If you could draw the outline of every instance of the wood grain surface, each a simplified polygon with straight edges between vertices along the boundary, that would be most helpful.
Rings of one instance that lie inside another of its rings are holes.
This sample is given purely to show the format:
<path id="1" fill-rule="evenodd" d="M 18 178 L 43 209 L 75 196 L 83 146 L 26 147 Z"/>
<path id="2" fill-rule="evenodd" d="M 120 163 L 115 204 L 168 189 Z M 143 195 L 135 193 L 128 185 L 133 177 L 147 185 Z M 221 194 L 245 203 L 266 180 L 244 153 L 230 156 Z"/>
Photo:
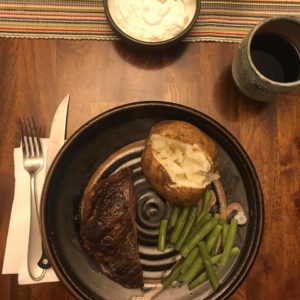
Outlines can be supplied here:
<path id="1" fill-rule="evenodd" d="M 155 53 L 145 53 L 131 49 L 118 42 L 9 39 L 0 39 L 0 222 L 0 267 L 2 267 L 14 190 L 13 157 L 13 148 L 19 144 L 20 138 L 17 128 L 16 119 L 23 116 L 33 116 L 38 124 L 44 127 L 44 135 L 48 137 L 52 119 L 58 104 L 67 93 L 71 93 L 68 127 L 68 135 L 72 134 L 82 124 L 103 111 L 121 104 L 142 100 L 161 100 L 177 102 L 197 109 L 209 115 L 226 127 L 241 143 L 248 153 L 256 168 L 263 187 L 265 211 L 265 223 L 262 244 L 254 264 L 246 278 L 230 298 L 234 300 L 248 299 L 296 300 L 300 298 L 300 158 L 300 96 L 286 96 L 273 103 L 265 104 L 247 99 L 236 89 L 231 76 L 231 62 L 238 44 L 206 43 L 196 43 L 182 44 L 172 49 Z M 54 283 L 19 286 L 16 275 L 0 275 L 0 299 L 73 299 L 73 297 L 61 283 Z"/>

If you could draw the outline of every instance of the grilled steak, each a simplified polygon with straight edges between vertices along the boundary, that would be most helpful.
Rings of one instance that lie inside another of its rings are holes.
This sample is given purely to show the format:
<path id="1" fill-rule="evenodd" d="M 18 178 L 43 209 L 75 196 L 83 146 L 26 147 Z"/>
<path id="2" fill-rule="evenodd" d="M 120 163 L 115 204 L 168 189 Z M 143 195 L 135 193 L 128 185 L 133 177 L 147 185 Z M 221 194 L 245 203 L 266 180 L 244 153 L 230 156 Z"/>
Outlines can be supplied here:
<path id="1" fill-rule="evenodd" d="M 81 234 L 85 248 L 98 262 L 103 272 L 126 288 L 137 288 L 143 286 L 143 275 L 138 253 L 137 234 L 135 223 L 135 200 L 132 179 L 132 171 L 128 168 L 124 168 L 118 172 L 104 179 L 98 179 L 92 187 L 84 195 L 81 211 Z"/>

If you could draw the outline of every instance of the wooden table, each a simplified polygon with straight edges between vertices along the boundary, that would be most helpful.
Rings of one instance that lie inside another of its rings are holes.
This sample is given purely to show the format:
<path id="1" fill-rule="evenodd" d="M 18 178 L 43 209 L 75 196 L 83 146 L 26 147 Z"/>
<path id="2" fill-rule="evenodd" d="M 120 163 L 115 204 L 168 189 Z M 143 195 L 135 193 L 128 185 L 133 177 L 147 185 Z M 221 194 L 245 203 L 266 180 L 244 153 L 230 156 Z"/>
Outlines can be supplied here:
<path id="1" fill-rule="evenodd" d="M 300 101 L 299 96 L 282 97 L 279 101 L 267 104 L 255 102 L 244 97 L 236 88 L 231 77 L 231 62 L 238 44 L 214 43 L 194 43 L 184 44 L 164 52 L 149 54 L 129 49 L 119 42 L 0 39 L 0 187 L 0 267 L 2 268 L 3 259 L 13 197 L 14 182 L 13 171 L 13 148 L 19 144 L 20 138 L 17 128 L 16 119 L 21 116 L 33 116 L 37 122 L 45 127 L 45 136 L 49 135 L 51 122 L 58 104 L 67 93 L 71 94 L 68 128 L 68 135 L 72 134 L 80 125 L 103 111 L 121 104 L 142 100 L 160 100 L 173 101 L 196 108 L 214 118 L 234 134 L 246 150 L 254 163 L 263 187 L 265 211 L 265 223 L 262 244 L 253 267 L 241 286 L 236 290 L 230 299 L 279 299 L 300 299 L 300 221 Z M 19 286 L 16 275 L 0 275 L 0 299 L 74 299 L 61 283 L 55 283 Z"/>

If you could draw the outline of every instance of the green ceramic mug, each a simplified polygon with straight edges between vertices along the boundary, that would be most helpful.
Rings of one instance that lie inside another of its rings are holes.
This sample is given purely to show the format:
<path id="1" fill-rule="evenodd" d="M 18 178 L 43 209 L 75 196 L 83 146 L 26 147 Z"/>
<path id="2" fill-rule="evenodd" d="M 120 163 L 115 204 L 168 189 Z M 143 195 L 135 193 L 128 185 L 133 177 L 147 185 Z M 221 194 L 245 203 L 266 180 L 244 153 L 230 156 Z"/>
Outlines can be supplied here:
<path id="1" fill-rule="evenodd" d="M 295 94 L 300 93 L 300 19 L 295 17 L 287 16 L 270 17 L 256 26 L 242 41 L 234 58 L 232 66 L 232 72 L 234 80 L 239 89 L 247 96 L 253 99 L 263 101 L 272 101 L 278 99 L 282 93 L 291 93 Z"/>

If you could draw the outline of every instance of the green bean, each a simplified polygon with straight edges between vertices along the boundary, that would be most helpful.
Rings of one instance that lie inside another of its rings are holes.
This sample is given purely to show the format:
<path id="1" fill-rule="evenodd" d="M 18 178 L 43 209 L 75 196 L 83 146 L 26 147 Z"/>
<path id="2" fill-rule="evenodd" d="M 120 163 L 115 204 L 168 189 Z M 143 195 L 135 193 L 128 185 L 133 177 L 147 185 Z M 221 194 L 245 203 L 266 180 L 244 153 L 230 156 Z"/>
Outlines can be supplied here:
<path id="1" fill-rule="evenodd" d="M 201 213 L 199 214 L 197 218 L 196 223 L 199 223 L 203 217 L 208 211 L 208 205 L 210 201 L 211 197 L 211 191 L 208 189 L 206 189 L 204 193 L 202 209 Z"/>
<path id="2" fill-rule="evenodd" d="M 204 266 L 203 261 L 199 253 L 199 248 L 197 246 L 191 253 L 195 250 L 198 252 L 198 255 L 196 259 L 190 264 L 189 268 L 186 268 L 183 273 L 183 269 L 184 263 L 187 259 L 184 260 L 182 267 L 180 271 L 181 275 L 178 280 L 188 283 L 192 282 L 195 277 L 201 270 Z M 218 264 L 221 258 L 221 254 L 218 254 L 218 255 L 211 257 L 211 262 L 213 265 Z M 236 255 L 240 253 L 240 249 L 238 247 L 234 247 L 231 251 L 231 256 Z"/>
<path id="3" fill-rule="evenodd" d="M 217 220 L 218 221 L 217 225 L 219 223 L 221 216 L 219 213 L 214 213 L 213 218 Z"/>
<path id="4" fill-rule="evenodd" d="M 183 257 L 187 257 L 187 256 L 194 247 L 204 238 L 208 235 L 217 224 L 219 221 L 220 216 L 219 214 L 215 214 L 213 218 L 209 221 L 192 236 L 185 244 L 181 249 L 181 254 Z"/>
<path id="5" fill-rule="evenodd" d="M 195 235 L 196 232 L 200 230 L 200 228 L 204 226 L 212 217 L 212 214 L 208 213 L 209 214 L 205 214 L 205 215 L 199 223 L 197 224 L 196 225 L 190 233 L 187 238 L 186 241 L 190 240 L 193 235 Z"/>
<path id="6" fill-rule="evenodd" d="M 208 214 L 205 214 L 203 218 L 202 218 L 200 222 L 196 223 L 196 227 L 194 228 L 200 228 L 202 227 L 213 217 L 211 213 L 206 213 Z"/>
<path id="7" fill-rule="evenodd" d="M 200 254 L 202 258 L 205 269 L 207 273 L 207 275 L 211 285 L 215 291 L 218 288 L 219 284 L 215 271 L 212 264 L 211 259 L 208 252 L 204 241 L 201 241 L 199 244 L 199 248 Z"/>
<path id="8" fill-rule="evenodd" d="M 169 224 L 170 226 L 171 227 L 175 227 L 176 223 L 178 219 L 179 214 L 181 209 L 179 205 L 174 204 L 173 206 L 171 215 Z"/>
<path id="9" fill-rule="evenodd" d="M 203 272 L 198 276 L 190 283 L 188 285 L 188 289 L 191 290 L 195 288 L 200 285 L 208 279 L 207 272 L 205 271 Z"/>
<path id="10" fill-rule="evenodd" d="M 226 222 L 222 219 L 219 220 L 219 225 L 221 225 L 223 227 L 225 223 Z"/>
<path id="11" fill-rule="evenodd" d="M 218 253 L 219 247 L 219 243 L 221 243 L 221 236 L 220 234 L 211 252 L 210 253 L 211 256 L 214 256 L 218 254 L 217 251 Z"/>
<path id="12" fill-rule="evenodd" d="M 174 228 L 171 235 L 170 240 L 172 243 L 176 243 L 178 239 L 180 234 L 182 231 L 184 227 L 189 214 L 190 208 L 191 207 L 184 207 L 182 210 Z"/>
<path id="13" fill-rule="evenodd" d="M 211 257 L 211 263 L 214 265 L 219 263 L 221 258 L 222 254 L 218 254 L 216 255 Z"/>
<path id="14" fill-rule="evenodd" d="M 230 255 L 233 256 L 238 255 L 240 253 L 240 249 L 237 247 L 233 247 L 230 252 Z"/>
<path id="15" fill-rule="evenodd" d="M 166 277 L 161 280 L 161 282 L 165 288 L 169 287 L 179 276 L 180 274 L 180 270 L 182 266 L 183 260 L 179 260 L 181 261 L 178 261 L 176 265 L 175 265 L 171 271 Z"/>
<path id="16" fill-rule="evenodd" d="M 186 272 L 188 270 L 195 260 L 199 255 L 199 251 L 197 247 L 195 247 L 184 260 L 183 263 L 181 270 L 181 272 L 182 274 Z"/>
<path id="17" fill-rule="evenodd" d="M 182 231 L 176 243 L 175 248 L 178 252 L 185 242 L 194 224 L 197 214 L 197 207 L 192 207 L 189 213 L 188 219 L 183 230 Z"/>
<path id="18" fill-rule="evenodd" d="M 220 262 L 222 255 L 222 253 L 211 257 L 211 260 L 212 264 L 216 264 Z M 238 255 L 240 253 L 240 249 L 237 247 L 233 247 L 230 252 L 230 255 L 233 256 Z"/>
<path id="19" fill-rule="evenodd" d="M 183 282 L 183 274 L 180 274 L 178 278 L 176 279 L 180 282 Z"/>
<path id="20" fill-rule="evenodd" d="M 216 225 L 212 232 L 209 235 L 206 242 L 206 245 L 208 253 L 211 253 L 214 248 L 216 245 L 217 241 L 222 229 L 222 226 L 220 225 Z"/>
<path id="21" fill-rule="evenodd" d="M 203 268 L 204 267 L 203 262 L 203 261 L 200 255 L 194 260 L 194 261 L 192 265 L 190 267 L 186 272 L 182 274 L 182 281 L 186 283 L 190 283 L 195 277 Z M 197 250 L 199 254 L 199 250 L 197 246 Z"/>
<path id="22" fill-rule="evenodd" d="M 233 217 L 229 226 L 227 235 L 223 251 L 222 256 L 220 262 L 222 266 L 226 266 L 226 265 L 228 262 L 230 254 L 230 252 L 234 243 L 237 227 L 238 222 Z"/>
<path id="23" fill-rule="evenodd" d="M 229 226 L 226 222 L 223 226 L 222 233 L 222 249 L 224 249 L 226 239 L 228 231 L 228 228 Z"/>
<path id="24" fill-rule="evenodd" d="M 167 232 L 168 220 L 164 219 L 163 218 L 160 222 L 159 234 L 158 243 L 158 250 L 160 251 L 164 251 L 166 247 L 166 236 Z"/>
<path id="25" fill-rule="evenodd" d="M 215 254 L 216 256 L 218 249 L 219 251 L 219 246 L 221 246 L 222 240 L 222 235 L 223 234 L 219 234 L 219 236 L 213 248 L 210 253 L 210 255 L 214 256 Z M 225 222 L 221 217 L 218 224 L 218 225 L 222 226 L 222 228 L 221 233 L 222 233 L 223 227 L 225 223 Z"/>

